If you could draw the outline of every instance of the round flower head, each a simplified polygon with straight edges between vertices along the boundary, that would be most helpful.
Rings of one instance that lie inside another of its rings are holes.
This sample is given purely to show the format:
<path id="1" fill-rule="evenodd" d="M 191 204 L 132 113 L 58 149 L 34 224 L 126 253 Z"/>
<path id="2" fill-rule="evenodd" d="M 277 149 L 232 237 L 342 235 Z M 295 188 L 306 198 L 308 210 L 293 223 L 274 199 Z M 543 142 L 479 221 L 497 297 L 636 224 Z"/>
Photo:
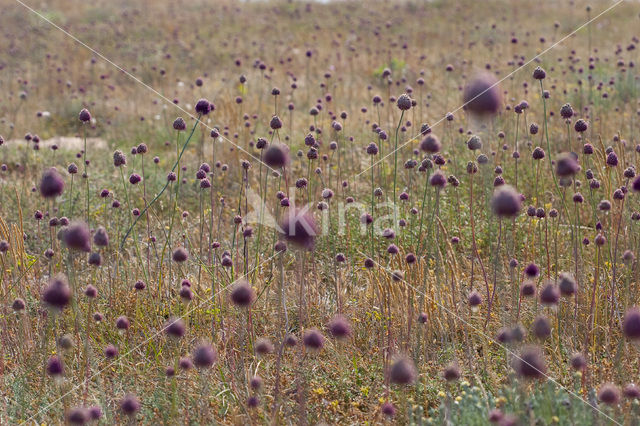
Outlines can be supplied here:
<path id="1" fill-rule="evenodd" d="M 173 128 L 178 131 L 184 131 L 186 128 L 186 124 L 185 120 L 181 117 L 177 117 L 174 121 L 173 124 Z"/>
<path id="2" fill-rule="evenodd" d="M 449 382 L 458 380 L 459 379 L 461 374 L 458 366 L 455 362 L 446 366 L 442 374 L 444 379 Z"/>
<path id="3" fill-rule="evenodd" d="M 537 80 L 541 80 L 545 79 L 546 75 L 546 71 L 539 66 L 535 68 L 533 72 L 533 78 Z"/>
<path id="4" fill-rule="evenodd" d="M 104 350 L 104 354 L 106 358 L 111 359 L 115 358 L 118 354 L 119 352 L 117 348 L 112 344 L 108 344 Z"/>
<path id="5" fill-rule="evenodd" d="M 551 326 L 548 319 L 543 316 L 539 316 L 534 320 L 533 325 L 533 332 L 535 336 L 541 339 L 544 339 L 550 336 L 551 332 Z"/>
<path id="6" fill-rule="evenodd" d="M 214 110 L 214 107 L 212 103 L 211 103 L 207 100 L 203 98 L 203 99 L 198 100 L 195 106 L 195 110 L 198 114 L 205 115 Z"/>
<path id="7" fill-rule="evenodd" d="M 302 209 L 289 209 L 288 213 L 284 215 L 283 219 L 280 224 L 281 231 L 285 239 L 297 246 L 312 251 L 315 246 L 315 238 L 318 234 L 318 229 L 315 220 L 311 214 Z"/>
<path id="8" fill-rule="evenodd" d="M 400 95 L 397 101 L 397 106 L 401 111 L 405 111 L 410 109 L 412 105 L 412 102 L 410 97 L 406 94 L 401 94 L 403 95 Z"/>
<path id="9" fill-rule="evenodd" d="M 394 361 L 390 368 L 389 375 L 391 383 L 398 385 L 410 385 L 414 383 L 416 379 L 417 373 L 414 363 L 409 358 L 405 357 L 400 357 Z"/>
<path id="10" fill-rule="evenodd" d="M 214 348 L 209 344 L 202 344 L 194 349 L 192 353 L 192 357 L 193 363 L 197 368 L 209 368 L 217 361 L 218 357 L 216 352 Z"/>
<path id="11" fill-rule="evenodd" d="M 478 150 L 482 148 L 482 142 L 480 137 L 476 135 L 474 135 L 470 137 L 471 138 L 467 141 L 467 145 L 468 149 L 473 151 Z"/>
<path id="12" fill-rule="evenodd" d="M 255 292 L 247 280 L 239 280 L 234 284 L 230 294 L 230 298 L 232 302 L 237 306 L 242 307 L 247 307 L 251 305 L 255 299 Z"/>
<path id="13" fill-rule="evenodd" d="M 383 415 L 388 418 L 392 418 L 394 417 L 396 413 L 396 409 L 394 405 L 390 402 L 389 403 L 388 401 L 383 403 L 380 409 Z"/>
<path id="14" fill-rule="evenodd" d="M 20 298 L 16 298 L 12 303 L 11 308 L 17 313 L 22 311 L 25 309 L 26 305 L 24 300 Z"/>
<path id="15" fill-rule="evenodd" d="M 89 111 L 85 108 L 84 108 L 79 112 L 79 116 L 78 117 L 80 121 L 85 123 L 90 121 L 91 119 L 91 115 Z"/>
<path id="16" fill-rule="evenodd" d="M 636 340 L 640 339 L 640 310 L 636 307 L 631 307 L 625 314 L 623 321 L 622 329 L 626 337 L 630 339 Z"/>
<path id="17" fill-rule="evenodd" d="M 98 246 L 104 247 L 108 246 L 109 242 L 109 238 L 105 228 L 103 226 L 99 226 L 94 235 L 93 242 Z"/>
<path id="18" fill-rule="evenodd" d="M 62 177 L 55 167 L 52 167 L 45 171 L 42 176 L 40 182 L 40 191 L 41 195 L 45 198 L 54 198 L 62 194 L 64 189 L 64 181 Z"/>
<path id="19" fill-rule="evenodd" d="M 586 366 L 586 361 L 584 356 L 580 353 L 576 353 L 574 354 L 573 354 L 570 360 L 571 367 L 575 370 L 579 371 L 584 369 Z"/>
<path id="20" fill-rule="evenodd" d="M 522 206 L 522 199 L 519 193 L 514 188 L 509 185 L 500 185 L 494 192 L 491 202 L 493 212 L 500 217 L 514 217 L 519 213 Z"/>
<path id="21" fill-rule="evenodd" d="M 125 330 L 129 329 L 130 325 L 130 321 L 125 315 L 118 317 L 116 320 L 116 328 L 120 330 Z"/>
<path id="22" fill-rule="evenodd" d="M 640 399 L 640 387 L 632 383 L 631 382 L 624 387 L 623 392 L 624 396 L 629 399 Z"/>
<path id="23" fill-rule="evenodd" d="M 561 273 L 559 276 L 559 281 L 558 285 L 560 292 L 563 296 L 570 296 L 575 293 L 577 289 L 577 285 L 575 280 L 571 274 L 565 273 Z"/>
<path id="24" fill-rule="evenodd" d="M 303 343 L 305 347 L 311 350 L 315 350 L 316 351 L 321 349 L 324 345 L 324 337 L 321 332 L 314 328 L 305 330 L 303 337 Z"/>
<path id="25" fill-rule="evenodd" d="M 52 279 L 42 293 L 42 301 L 49 307 L 61 310 L 67 306 L 71 299 L 72 293 L 66 279 L 63 275 L 59 274 Z"/>
<path id="26" fill-rule="evenodd" d="M 264 152 L 263 156 L 263 160 L 266 165 L 274 169 L 286 167 L 290 163 L 289 151 L 289 147 L 284 144 L 280 143 L 270 145 Z"/>
<path id="27" fill-rule="evenodd" d="M 567 103 L 562 106 L 560 110 L 560 114 L 562 118 L 567 119 L 571 118 L 574 114 L 574 112 L 572 106 L 568 103 Z"/>
<path id="28" fill-rule="evenodd" d="M 560 292 L 555 284 L 549 283 L 540 291 L 540 302 L 544 305 L 553 305 L 557 304 L 560 296 Z"/>
<path id="29" fill-rule="evenodd" d="M 257 354 L 263 356 L 274 352 L 274 347 L 270 340 L 267 338 L 259 338 L 256 342 L 254 347 Z"/>
<path id="30" fill-rule="evenodd" d="M 584 132 L 588 129 L 588 125 L 586 121 L 582 119 L 579 119 L 575 122 L 574 127 L 575 131 L 579 133 L 583 133 Z"/>
<path id="31" fill-rule="evenodd" d="M 120 167 L 126 165 L 126 156 L 122 151 L 118 150 L 116 150 L 113 155 L 113 163 L 115 167 Z"/>
<path id="32" fill-rule="evenodd" d="M 502 96 L 494 76 L 490 74 L 483 74 L 473 78 L 466 86 L 463 92 L 463 97 L 464 109 L 478 116 L 494 115 L 498 112 L 502 104 Z"/>
<path id="33" fill-rule="evenodd" d="M 422 140 L 420 144 L 420 148 L 425 152 L 430 153 L 438 153 L 441 149 L 442 145 L 438 138 L 433 134 L 429 132 Z"/>
<path id="34" fill-rule="evenodd" d="M 271 120 L 270 122 L 270 126 L 272 130 L 276 130 L 282 128 L 282 126 L 283 124 L 281 119 L 276 115 L 274 115 Z"/>
<path id="35" fill-rule="evenodd" d="M 439 189 L 441 189 L 445 187 L 447 183 L 447 180 L 445 176 L 440 170 L 436 170 L 431 176 L 429 180 L 430 185 L 435 187 Z"/>
<path id="36" fill-rule="evenodd" d="M 469 294 L 468 299 L 469 306 L 473 309 L 471 310 L 477 310 L 479 306 L 482 302 L 482 297 L 478 292 L 474 290 Z"/>
<path id="37" fill-rule="evenodd" d="M 514 368 L 519 376 L 528 379 L 535 379 L 543 377 L 546 373 L 546 366 L 542 352 L 538 346 L 529 346 L 524 348 L 521 354 L 514 361 Z"/>
<path id="38" fill-rule="evenodd" d="M 103 412 L 100 406 L 96 405 L 89 407 L 89 415 L 90 419 L 94 420 L 98 420 L 103 416 Z"/>
<path id="39" fill-rule="evenodd" d="M 69 424 L 76 425 L 82 425 L 86 424 L 89 420 L 89 414 L 88 410 L 83 407 L 77 407 L 70 410 L 67 416 L 67 420 Z"/>
<path id="40" fill-rule="evenodd" d="M 127 394 L 120 402 L 119 406 L 121 410 L 124 414 L 128 416 L 132 416 L 136 414 L 140 410 L 141 406 L 140 402 L 135 395 L 131 394 Z"/>
<path id="41" fill-rule="evenodd" d="M 170 318 L 165 326 L 165 330 L 166 334 L 172 337 L 176 338 L 180 338 L 184 336 L 186 329 L 185 324 L 183 320 L 179 318 Z"/>
<path id="42" fill-rule="evenodd" d="M 344 317 L 340 315 L 336 315 L 330 322 L 328 325 L 328 329 L 331 335 L 337 339 L 341 339 L 346 338 L 351 335 L 351 326 L 348 320 Z"/>
<path id="43" fill-rule="evenodd" d="M 172 257 L 173 261 L 180 263 L 185 262 L 188 258 L 188 254 L 187 250 L 182 247 L 179 247 L 173 251 Z"/>
<path id="44" fill-rule="evenodd" d="M 54 355 L 48 359 L 46 366 L 46 370 L 47 374 L 53 377 L 58 377 L 64 375 L 64 369 L 62 361 L 59 357 Z"/>
<path id="45" fill-rule="evenodd" d="M 83 222 L 74 222 L 63 232 L 63 240 L 65 244 L 69 249 L 82 251 L 86 252 L 90 252 L 91 248 L 91 241 L 89 227 Z"/>
<path id="46" fill-rule="evenodd" d="M 598 392 L 598 399 L 605 404 L 610 405 L 617 405 L 620 400 L 620 391 L 618 387 L 610 383 L 608 383 L 601 386 Z"/>

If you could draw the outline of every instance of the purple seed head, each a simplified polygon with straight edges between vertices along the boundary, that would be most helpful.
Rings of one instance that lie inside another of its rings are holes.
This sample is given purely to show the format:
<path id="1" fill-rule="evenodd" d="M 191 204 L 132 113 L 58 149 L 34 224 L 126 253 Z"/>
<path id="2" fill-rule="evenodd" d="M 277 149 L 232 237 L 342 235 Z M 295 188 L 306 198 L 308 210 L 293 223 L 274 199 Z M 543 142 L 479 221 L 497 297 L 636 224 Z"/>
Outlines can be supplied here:
<path id="1" fill-rule="evenodd" d="M 392 383 L 398 385 L 405 386 L 413 384 L 415 381 L 417 376 L 417 372 L 414 363 L 408 358 L 403 356 L 395 360 L 391 366 L 389 372 L 389 378 Z"/>
<path id="2" fill-rule="evenodd" d="M 198 368 L 210 368 L 218 360 L 218 356 L 215 350 L 212 345 L 208 344 L 201 344 L 193 350 L 192 355 L 193 364 Z"/>
<path id="3" fill-rule="evenodd" d="M 490 74 L 484 74 L 475 77 L 468 83 L 463 92 L 463 97 L 464 109 L 471 113 L 479 116 L 494 115 L 498 112 L 502 104 L 502 95 L 497 85 L 498 83 L 494 76 Z"/>
<path id="4" fill-rule="evenodd" d="M 55 167 L 52 167 L 45 171 L 42 176 L 40 182 L 40 191 L 41 195 L 45 198 L 54 198 L 62 194 L 64 190 L 64 181 L 62 177 Z"/>
<path id="5" fill-rule="evenodd" d="M 320 331 L 314 328 L 305 330 L 303 336 L 303 343 L 306 348 L 313 351 L 319 351 L 324 346 L 324 342 L 325 338 Z"/>
<path id="6" fill-rule="evenodd" d="M 240 280 L 236 281 L 230 293 L 230 298 L 233 304 L 240 307 L 247 307 L 251 305 L 255 299 L 255 292 L 247 280 Z"/>
<path id="7" fill-rule="evenodd" d="M 42 293 L 42 301 L 48 306 L 55 309 L 60 310 L 64 309 L 70 301 L 72 296 L 71 290 L 64 275 L 59 274 L 54 277 L 45 288 Z"/>

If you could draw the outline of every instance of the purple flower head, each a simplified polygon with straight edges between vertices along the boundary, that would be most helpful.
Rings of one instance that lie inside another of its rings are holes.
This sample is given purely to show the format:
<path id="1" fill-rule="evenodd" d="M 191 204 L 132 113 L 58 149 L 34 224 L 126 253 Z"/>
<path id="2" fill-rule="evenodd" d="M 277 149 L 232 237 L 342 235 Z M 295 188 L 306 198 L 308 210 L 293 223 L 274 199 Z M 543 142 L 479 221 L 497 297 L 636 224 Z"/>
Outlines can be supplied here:
<path id="1" fill-rule="evenodd" d="M 44 172 L 40 181 L 40 191 L 41 195 L 45 198 L 54 198 L 62 194 L 64 189 L 64 181 L 62 177 L 59 173 L 56 168 L 52 167 Z"/>
<path id="2" fill-rule="evenodd" d="M 521 197 L 514 188 L 508 185 L 500 185 L 494 192 L 491 202 L 492 208 L 495 214 L 500 217 L 514 217 L 519 213 L 522 207 L 522 199 Z"/>
<path id="3" fill-rule="evenodd" d="M 292 208 L 285 214 L 280 226 L 283 237 L 291 243 L 304 249 L 312 251 L 315 245 L 315 238 L 318 234 L 318 229 L 315 220 L 312 215 L 305 210 Z"/>
<path id="4" fill-rule="evenodd" d="M 84 108 L 79 112 L 79 116 L 78 117 L 81 122 L 85 123 L 90 121 L 91 119 L 91 115 L 89 111 L 85 108 Z"/>
<path id="5" fill-rule="evenodd" d="M 215 350 L 212 345 L 208 344 L 201 344 L 193 350 L 192 355 L 193 364 L 198 368 L 204 369 L 205 368 L 210 368 L 218 360 L 218 356 Z"/>
<path id="6" fill-rule="evenodd" d="M 63 231 L 63 240 L 65 244 L 69 249 L 82 251 L 86 252 L 90 252 L 91 248 L 91 238 L 88 226 L 83 222 L 73 222 L 67 229 Z"/>
<path id="7" fill-rule="evenodd" d="M 468 83 L 463 92 L 463 97 L 464 109 L 471 113 L 479 116 L 492 115 L 496 114 L 499 110 L 502 104 L 502 96 L 497 85 L 497 81 L 493 75 L 489 74 L 484 74 L 475 77 Z"/>
<path id="8" fill-rule="evenodd" d="M 303 343 L 306 348 L 315 351 L 321 350 L 324 345 L 324 341 L 325 339 L 321 332 L 314 328 L 305 330 L 303 337 Z"/>
<path id="9" fill-rule="evenodd" d="M 207 99 L 201 98 L 203 99 L 198 100 L 195 106 L 195 110 L 198 114 L 205 115 L 214 110 L 215 108 L 214 104 L 210 103 Z"/>
<path id="10" fill-rule="evenodd" d="M 285 167 L 289 164 L 290 160 L 289 151 L 289 147 L 284 144 L 280 143 L 270 145 L 264 152 L 263 156 L 263 160 L 267 166 L 275 169 Z"/>
<path id="11" fill-rule="evenodd" d="M 247 307 L 252 304 L 256 297 L 255 292 L 251 286 L 248 281 L 240 279 L 236 282 L 231 290 L 230 294 L 230 298 L 233 304 L 240 307 Z"/>
<path id="12" fill-rule="evenodd" d="M 417 372 L 414 363 L 409 358 L 405 357 L 400 357 L 394 361 L 390 368 L 389 373 L 389 378 L 392 383 L 398 385 L 405 386 L 413 384 L 415 381 L 417 376 Z"/>

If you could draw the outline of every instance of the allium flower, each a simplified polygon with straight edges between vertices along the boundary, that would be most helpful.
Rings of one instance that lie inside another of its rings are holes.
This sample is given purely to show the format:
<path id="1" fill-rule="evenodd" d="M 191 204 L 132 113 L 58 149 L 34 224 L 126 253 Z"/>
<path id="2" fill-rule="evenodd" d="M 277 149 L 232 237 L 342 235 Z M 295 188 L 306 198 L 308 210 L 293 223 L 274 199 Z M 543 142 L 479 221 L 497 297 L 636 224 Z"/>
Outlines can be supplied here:
<path id="1" fill-rule="evenodd" d="M 98 246 L 104 247 L 108 246 L 109 242 L 109 238 L 105 228 L 103 226 L 99 226 L 94 235 L 93 242 Z"/>
<path id="2" fill-rule="evenodd" d="M 212 366 L 218 360 L 218 356 L 215 350 L 212 345 L 208 344 L 201 344 L 193 350 L 192 355 L 193 364 L 198 368 L 208 368 Z"/>
<path id="3" fill-rule="evenodd" d="M 187 251 L 187 250 L 182 247 L 177 247 L 172 254 L 172 257 L 173 261 L 180 263 L 184 262 L 188 259 L 189 255 Z"/>
<path id="4" fill-rule="evenodd" d="M 89 111 L 85 108 L 84 108 L 79 112 L 79 116 L 78 117 L 81 122 L 89 122 L 91 119 L 91 115 Z"/>
<path id="5" fill-rule="evenodd" d="M 405 357 L 400 357 L 394 361 L 390 368 L 389 372 L 389 376 L 391 383 L 398 385 L 410 385 L 414 383 L 417 376 L 417 372 L 414 363 L 409 358 Z"/>
<path id="6" fill-rule="evenodd" d="M 311 214 L 302 209 L 295 209 L 291 208 L 284 216 L 280 224 L 280 226 L 283 237 L 291 243 L 304 249 L 312 251 L 315 245 L 315 238 L 318 234 L 318 229 L 315 220 Z"/>
<path id="7" fill-rule="evenodd" d="M 574 127 L 575 131 L 581 133 L 585 132 L 588 128 L 588 125 L 586 121 L 582 119 L 579 119 L 575 122 Z"/>
<path id="8" fill-rule="evenodd" d="M 495 214 L 500 217 L 514 217 L 519 213 L 522 206 L 522 199 L 521 197 L 514 188 L 508 185 L 501 185 L 494 192 L 491 202 L 492 208 Z"/>
<path id="9" fill-rule="evenodd" d="M 543 80 L 546 76 L 546 71 L 539 66 L 535 68 L 533 72 L 533 78 L 537 80 Z"/>
<path id="10" fill-rule="evenodd" d="M 276 130 L 282 128 L 283 123 L 282 122 L 280 118 L 276 115 L 275 115 L 271 118 L 270 125 L 271 129 Z"/>
<path id="11" fill-rule="evenodd" d="M 113 155 L 113 163 L 115 167 L 118 167 L 126 165 L 126 156 L 122 151 L 118 150 L 116 150 Z"/>
<path id="12" fill-rule="evenodd" d="M 556 161 L 556 174 L 560 177 L 569 177 L 574 175 L 581 169 L 574 157 L 570 154 L 562 154 Z"/>
<path id="13" fill-rule="evenodd" d="M 400 95 L 397 101 L 397 106 L 401 111 L 405 111 L 410 109 L 412 105 L 411 99 L 407 94 L 404 94 Z"/>
<path id="14" fill-rule="evenodd" d="M 136 414 L 140 410 L 141 406 L 140 402 L 135 395 L 131 394 L 127 394 L 120 402 L 119 406 L 121 410 L 124 414 L 128 416 L 132 416 Z"/>
<path id="15" fill-rule="evenodd" d="M 175 119 L 173 123 L 173 128 L 178 131 L 184 131 L 186 128 L 186 124 L 185 120 L 181 117 L 179 117 Z"/>
<path id="16" fill-rule="evenodd" d="M 72 296 L 71 290 L 64 275 L 59 274 L 52 279 L 42 293 L 42 301 L 48 306 L 60 310 L 64 309 L 70 301 Z"/>
<path id="17" fill-rule="evenodd" d="M 441 149 L 442 145 L 438 138 L 433 134 L 429 132 L 422 140 L 420 144 L 420 148 L 425 152 L 430 153 L 438 153 Z"/>
<path id="18" fill-rule="evenodd" d="M 203 115 L 207 115 L 207 114 L 215 109 L 215 106 L 207 100 L 203 98 L 203 99 L 198 100 L 195 106 L 195 111 L 199 114 Z"/>
<path id="19" fill-rule="evenodd" d="M 484 74 L 476 77 L 470 81 L 464 89 L 463 96 L 464 109 L 478 116 L 493 115 L 498 112 L 502 104 L 502 95 L 497 85 L 497 81 L 493 75 L 489 74 Z"/>
<path id="20" fill-rule="evenodd" d="M 267 338 L 259 338 L 256 342 L 254 347 L 257 354 L 259 355 L 263 355 L 263 356 L 274 352 L 274 347 L 270 340 Z"/>
<path id="21" fill-rule="evenodd" d="M 620 392 L 619 388 L 615 385 L 610 383 L 608 383 L 601 386 L 598 392 L 598 399 L 602 402 L 608 405 L 617 405 L 620 400 Z"/>
<path id="22" fill-rule="evenodd" d="M 561 107 L 560 112 L 561 117 L 565 119 L 570 119 L 574 114 L 574 113 L 573 109 L 569 103 L 566 103 Z"/>
<path id="23" fill-rule="evenodd" d="M 63 364 L 61 360 L 58 356 L 54 355 L 55 356 L 50 357 L 47 362 L 46 369 L 47 374 L 53 377 L 61 377 L 64 373 L 64 369 Z"/>
<path id="24" fill-rule="evenodd" d="M 255 292 L 247 280 L 239 280 L 234 284 L 230 294 L 230 298 L 232 302 L 237 306 L 242 307 L 247 307 L 251 305 L 255 299 Z"/>
<path id="25" fill-rule="evenodd" d="M 444 379 L 449 382 L 458 380 L 459 379 L 461 374 L 458 366 L 456 362 L 449 364 L 444 370 L 442 374 Z"/>
<path id="26" fill-rule="evenodd" d="M 338 339 L 342 339 L 347 337 L 351 335 L 351 327 L 349 321 L 344 317 L 340 315 L 336 315 L 330 322 L 328 325 L 328 330 L 332 336 Z"/>
<path id="27" fill-rule="evenodd" d="M 380 409 L 383 415 L 388 418 L 392 418 L 395 417 L 396 412 L 396 408 L 395 407 L 391 402 L 387 401 L 388 402 L 384 402 L 381 406 Z"/>
<path id="28" fill-rule="evenodd" d="M 549 283 L 540 291 L 540 302 L 544 305 L 553 305 L 557 304 L 560 296 L 560 292 L 555 284 Z"/>
<path id="29" fill-rule="evenodd" d="M 627 338 L 634 340 L 640 339 L 640 310 L 636 307 L 631 307 L 625 314 L 622 327 L 624 333 Z"/>
<path id="30" fill-rule="evenodd" d="M 514 368 L 518 375 L 526 379 L 537 379 L 545 376 L 546 372 L 546 367 L 543 355 L 539 347 L 533 346 L 525 347 L 519 357 L 514 360 Z"/>
<path id="31" fill-rule="evenodd" d="M 55 167 L 52 167 L 44 172 L 41 178 L 40 183 L 40 191 L 41 195 L 45 198 L 54 198 L 62 194 L 64 189 L 64 180 Z"/>
<path id="32" fill-rule="evenodd" d="M 324 341 L 325 339 L 321 332 L 314 328 L 305 330 L 303 337 L 303 343 L 306 348 L 316 351 L 321 349 L 324 345 Z"/>
<path id="33" fill-rule="evenodd" d="M 175 338 L 179 338 L 183 337 L 186 331 L 185 323 L 182 319 L 178 318 L 170 318 L 165 326 L 165 330 L 166 334 L 170 336 Z"/>
<path id="34" fill-rule="evenodd" d="M 264 152 L 263 156 L 263 160 L 266 165 L 272 168 L 281 168 L 285 167 L 289 164 L 290 160 L 289 151 L 289 147 L 284 144 L 280 143 L 270 145 Z"/>
<path id="35" fill-rule="evenodd" d="M 63 240 L 65 244 L 69 249 L 90 252 L 91 248 L 91 238 L 89 229 L 85 222 L 75 222 L 63 231 Z"/>

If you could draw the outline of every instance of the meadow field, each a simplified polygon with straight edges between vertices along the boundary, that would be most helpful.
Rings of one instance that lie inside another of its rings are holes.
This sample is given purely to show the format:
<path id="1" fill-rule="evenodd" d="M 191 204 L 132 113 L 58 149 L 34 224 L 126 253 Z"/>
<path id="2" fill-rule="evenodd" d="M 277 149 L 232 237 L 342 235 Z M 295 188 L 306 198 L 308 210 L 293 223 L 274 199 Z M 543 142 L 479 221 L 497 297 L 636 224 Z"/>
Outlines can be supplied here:
<path id="1" fill-rule="evenodd" d="M 109 0 L 0 0 L 0 424 L 288 425 L 325 424 L 544 425 L 640 425 L 640 271 L 640 137 L 639 72 L 640 3 L 634 1 L 384 0 L 357 1 Z"/>

